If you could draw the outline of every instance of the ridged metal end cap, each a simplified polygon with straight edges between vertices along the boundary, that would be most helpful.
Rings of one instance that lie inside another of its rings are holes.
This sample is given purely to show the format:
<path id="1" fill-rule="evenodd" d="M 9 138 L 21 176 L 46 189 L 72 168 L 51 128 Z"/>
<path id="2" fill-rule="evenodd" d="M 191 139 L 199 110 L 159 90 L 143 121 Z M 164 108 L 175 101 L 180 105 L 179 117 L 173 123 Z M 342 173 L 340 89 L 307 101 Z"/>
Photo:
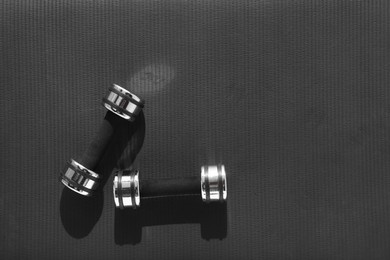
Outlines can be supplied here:
<path id="1" fill-rule="evenodd" d="M 120 171 L 116 172 L 113 181 L 113 194 L 114 198 L 115 206 L 121 208 L 121 209 L 130 207 L 135 209 L 140 206 L 140 201 L 139 178 L 139 170 L 127 170 L 125 171 Z"/>
<path id="2" fill-rule="evenodd" d="M 100 175 L 92 171 L 75 161 L 75 160 L 71 159 L 67 164 L 63 171 L 62 171 L 59 179 L 64 185 L 73 191 L 85 196 L 91 196 L 98 186 L 100 181 L 101 177 Z"/>
<path id="3" fill-rule="evenodd" d="M 108 89 L 107 96 L 103 98 L 103 104 L 108 110 L 125 119 L 130 121 L 134 121 L 137 116 L 144 106 L 144 101 L 140 98 L 134 94 L 123 88 L 115 84 Z"/>
<path id="4" fill-rule="evenodd" d="M 202 200 L 205 202 L 219 201 L 221 202 L 226 201 L 227 197 L 227 187 L 226 174 L 224 165 L 213 165 L 211 166 L 202 166 L 201 171 L 201 190 Z"/>

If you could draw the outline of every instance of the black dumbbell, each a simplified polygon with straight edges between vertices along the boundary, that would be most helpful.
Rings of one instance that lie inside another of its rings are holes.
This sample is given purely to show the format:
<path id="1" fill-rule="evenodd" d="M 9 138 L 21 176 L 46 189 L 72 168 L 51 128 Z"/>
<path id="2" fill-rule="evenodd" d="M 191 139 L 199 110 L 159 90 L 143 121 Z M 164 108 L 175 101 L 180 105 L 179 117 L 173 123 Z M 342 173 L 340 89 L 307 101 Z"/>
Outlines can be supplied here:
<path id="1" fill-rule="evenodd" d="M 104 152 L 105 149 L 111 139 L 115 129 L 126 120 L 127 121 L 133 122 L 144 106 L 144 101 L 127 90 L 115 84 L 109 88 L 107 95 L 103 99 L 103 105 L 110 111 L 107 112 L 103 122 L 93 140 L 82 156 L 77 161 L 73 159 L 67 162 L 66 166 L 60 175 L 60 180 L 65 186 L 78 193 L 85 196 L 91 196 L 98 186 L 102 176 L 93 171 Z"/>
<path id="2" fill-rule="evenodd" d="M 227 195 L 227 185 L 225 169 L 224 165 L 201 166 L 201 174 L 200 176 L 172 179 L 149 180 L 139 181 L 139 170 L 120 170 L 116 172 L 113 181 L 113 194 L 116 207 L 123 208 L 131 207 L 136 208 L 140 206 L 140 199 L 170 196 L 195 195 L 201 195 L 203 202 L 221 201 L 220 202 L 226 201 Z"/>

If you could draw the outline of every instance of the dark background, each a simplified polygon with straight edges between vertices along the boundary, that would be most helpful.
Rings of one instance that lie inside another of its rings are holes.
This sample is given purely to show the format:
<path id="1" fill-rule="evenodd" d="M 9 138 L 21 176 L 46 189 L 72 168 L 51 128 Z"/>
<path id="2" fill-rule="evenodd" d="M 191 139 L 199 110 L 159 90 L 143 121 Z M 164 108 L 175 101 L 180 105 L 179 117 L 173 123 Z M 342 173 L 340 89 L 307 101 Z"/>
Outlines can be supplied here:
<path id="1" fill-rule="evenodd" d="M 0 4 L 0 119 L 1 123 L 0 238 L 0 259 L 7 259 L 340 259 L 390 259 L 390 72 L 390 7 L 388 1 L 174 1 L 30 1 L 2 0 Z M 206 208 L 197 201 L 184 200 L 146 203 L 139 213 L 115 211 L 112 195 L 112 175 L 108 177 L 115 166 L 115 160 L 106 155 L 99 167 L 108 179 L 103 192 L 90 201 L 65 191 L 58 181 L 59 173 L 69 158 L 77 158 L 87 146 L 106 112 L 99 102 L 112 82 L 127 87 L 145 99 L 143 145 L 135 162 L 145 179 L 198 175 L 202 164 L 225 163 L 228 179 L 228 202 L 225 209 Z M 126 222 L 141 218 L 138 231 L 130 232 Z M 222 222 L 209 222 L 210 212 Z"/>

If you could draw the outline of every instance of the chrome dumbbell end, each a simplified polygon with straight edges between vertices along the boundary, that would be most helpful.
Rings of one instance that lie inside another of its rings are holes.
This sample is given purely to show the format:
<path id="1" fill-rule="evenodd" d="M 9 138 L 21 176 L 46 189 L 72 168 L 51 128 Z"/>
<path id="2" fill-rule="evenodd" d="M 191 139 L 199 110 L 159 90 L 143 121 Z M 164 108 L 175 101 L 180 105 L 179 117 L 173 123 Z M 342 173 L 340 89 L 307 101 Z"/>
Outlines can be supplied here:
<path id="1" fill-rule="evenodd" d="M 226 174 L 224 165 L 213 165 L 209 166 L 202 166 L 201 171 L 201 192 L 202 200 L 205 202 L 221 201 L 222 202 L 227 199 L 227 187 Z"/>
<path id="2" fill-rule="evenodd" d="M 116 171 L 113 181 L 113 194 L 115 206 L 121 208 L 121 209 L 130 207 L 135 209 L 140 206 L 139 171 L 137 170 L 127 170 L 123 171 Z"/>
<path id="3" fill-rule="evenodd" d="M 145 101 L 134 94 L 118 85 L 114 84 L 108 90 L 107 96 L 103 98 L 103 104 L 105 108 L 119 116 L 129 121 L 134 121 L 144 106 Z"/>
<path id="4" fill-rule="evenodd" d="M 101 176 L 95 172 L 90 170 L 79 163 L 72 159 L 67 162 L 66 166 L 60 175 L 59 179 L 65 186 L 73 191 L 85 196 L 92 196 L 94 192 L 98 187 Z"/>

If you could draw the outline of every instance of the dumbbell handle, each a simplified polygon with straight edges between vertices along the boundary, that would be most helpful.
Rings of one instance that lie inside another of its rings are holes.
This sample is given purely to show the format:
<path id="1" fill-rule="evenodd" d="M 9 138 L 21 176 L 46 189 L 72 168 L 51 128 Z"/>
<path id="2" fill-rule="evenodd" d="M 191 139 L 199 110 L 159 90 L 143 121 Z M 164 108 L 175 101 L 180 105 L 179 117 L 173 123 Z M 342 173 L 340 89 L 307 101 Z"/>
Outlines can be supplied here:
<path id="1" fill-rule="evenodd" d="M 189 195 L 200 195 L 201 192 L 199 184 L 200 184 L 200 176 L 196 176 L 192 177 L 189 177 L 177 179 L 143 180 L 140 181 L 141 198 L 145 198 L 166 196 Z"/>
<path id="2" fill-rule="evenodd" d="M 104 151 L 106 148 L 114 133 L 114 131 L 123 119 L 111 112 L 109 110 L 106 114 L 104 119 L 98 131 L 95 135 L 92 141 L 84 152 L 81 157 L 78 158 L 78 162 L 85 167 L 91 170 L 94 170 L 98 162 L 104 153 Z"/>

